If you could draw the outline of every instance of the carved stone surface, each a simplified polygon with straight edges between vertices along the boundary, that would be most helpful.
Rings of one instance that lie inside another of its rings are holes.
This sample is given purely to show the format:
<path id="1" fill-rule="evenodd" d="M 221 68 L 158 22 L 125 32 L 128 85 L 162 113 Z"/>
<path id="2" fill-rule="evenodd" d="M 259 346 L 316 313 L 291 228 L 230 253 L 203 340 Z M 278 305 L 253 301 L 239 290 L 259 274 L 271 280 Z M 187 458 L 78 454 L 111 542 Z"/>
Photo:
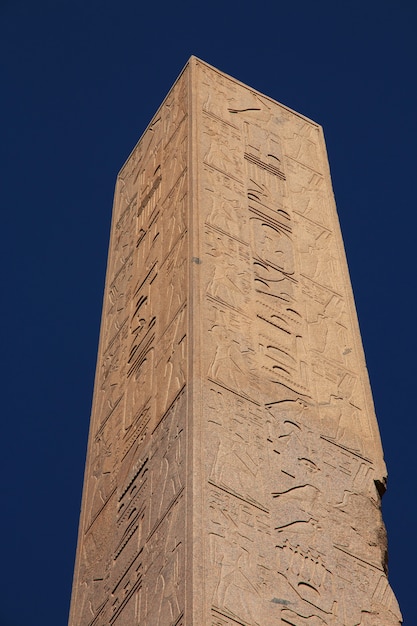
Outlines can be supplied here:
<path id="1" fill-rule="evenodd" d="M 385 482 L 385 468 L 331 185 L 322 131 L 320 126 L 192 57 L 121 171 L 117 183 L 70 620 L 70 626 L 279 626 L 396 626 L 402 617 L 387 579 L 385 531 L 379 505 Z"/>

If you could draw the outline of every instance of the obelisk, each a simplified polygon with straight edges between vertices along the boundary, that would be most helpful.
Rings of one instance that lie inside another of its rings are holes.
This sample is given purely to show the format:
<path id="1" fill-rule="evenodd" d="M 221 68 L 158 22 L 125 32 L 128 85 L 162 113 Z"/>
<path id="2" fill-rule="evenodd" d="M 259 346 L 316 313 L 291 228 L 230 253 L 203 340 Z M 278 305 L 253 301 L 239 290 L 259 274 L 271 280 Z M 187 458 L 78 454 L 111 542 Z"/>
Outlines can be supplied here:
<path id="1" fill-rule="evenodd" d="M 386 472 L 335 205 L 321 126 L 192 56 L 123 167 L 117 180 L 69 626 L 399 626 L 402 617 L 387 579 L 385 531 L 379 508 Z"/>

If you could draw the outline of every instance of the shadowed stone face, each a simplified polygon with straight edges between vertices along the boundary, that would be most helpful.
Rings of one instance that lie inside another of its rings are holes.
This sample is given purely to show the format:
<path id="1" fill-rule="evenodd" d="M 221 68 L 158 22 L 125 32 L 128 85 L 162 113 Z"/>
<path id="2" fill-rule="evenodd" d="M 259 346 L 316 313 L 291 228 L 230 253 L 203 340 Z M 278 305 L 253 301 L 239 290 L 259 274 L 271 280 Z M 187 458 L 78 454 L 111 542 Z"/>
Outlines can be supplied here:
<path id="1" fill-rule="evenodd" d="M 70 626 L 267 626 L 398 626 L 402 618 L 386 577 L 386 538 L 379 505 L 385 469 L 331 184 L 322 130 L 317 124 L 192 57 L 119 174 L 117 182 L 70 620 Z"/>

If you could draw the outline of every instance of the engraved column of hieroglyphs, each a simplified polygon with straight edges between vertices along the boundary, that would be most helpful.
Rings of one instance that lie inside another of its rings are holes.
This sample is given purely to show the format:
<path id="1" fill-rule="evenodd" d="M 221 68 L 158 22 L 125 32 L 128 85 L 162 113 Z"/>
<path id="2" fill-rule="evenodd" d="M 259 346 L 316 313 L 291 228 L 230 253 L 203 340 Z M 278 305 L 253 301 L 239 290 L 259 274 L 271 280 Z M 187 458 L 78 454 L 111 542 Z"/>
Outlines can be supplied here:
<path id="1" fill-rule="evenodd" d="M 267 494 L 264 490 L 263 467 L 267 463 L 266 432 L 257 362 L 256 328 L 251 301 L 252 295 L 253 271 L 251 256 L 251 234 L 245 182 L 244 143 L 244 127 L 234 111 L 241 98 L 241 86 L 201 65 L 199 89 L 200 159 L 200 200 L 204 233 L 202 275 L 202 296 L 205 302 L 203 329 L 206 378 L 203 393 L 204 402 L 207 495 L 206 508 L 209 524 L 206 546 L 207 571 L 206 582 L 208 609 L 212 614 L 205 619 L 216 625 L 233 624 L 266 624 L 267 607 L 263 606 L 265 591 L 271 585 L 270 528 Z"/>
<path id="2" fill-rule="evenodd" d="M 131 619 L 148 626 L 177 623 L 184 609 L 184 524 L 179 523 L 183 515 L 185 403 L 184 399 L 186 344 L 186 309 L 185 254 L 186 232 L 185 209 L 187 198 L 186 173 L 188 138 L 187 113 L 187 77 L 183 75 L 172 90 L 151 125 L 152 135 L 142 146 L 143 160 L 137 172 L 139 193 L 137 214 L 134 283 L 129 322 L 129 348 L 126 397 L 124 416 L 124 442 L 118 495 L 119 548 L 123 561 L 114 582 L 111 624 L 125 623 Z"/>
<path id="3" fill-rule="evenodd" d="M 143 576 L 142 554 L 148 516 L 149 485 L 147 480 L 149 469 L 149 428 L 154 409 L 151 398 L 153 380 L 152 359 L 156 339 L 157 323 L 152 307 L 152 287 L 157 279 L 158 261 L 151 244 L 158 224 L 157 220 L 161 187 L 162 136 L 160 117 L 157 114 L 120 174 L 121 178 L 131 181 L 137 197 L 135 221 L 131 228 L 134 238 L 133 269 L 131 295 L 126 312 L 127 342 L 125 388 L 122 420 L 122 440 L 119 471 L 117 478 L 117 506 L 113 523 L 117 523 L 113 549 L 113 565 L 110 595 L 110 608 L 107 618 L 112 625 L 135 618 L 142 596 Z"/>
<path id="4" fill-rule="evenodd" d="M 116 491 L 125 386 L 124 381 L 126 370 L 128 331 L 128 309 L 131 296 L 134 246 L 134 229 L 137 207 L 137 198 L 130 180 L 119 178 L 116 188 L 112 232 L 110 244 L 107 277 L 103 308 L 101 336 L 90 430 L 90 437 L 83 506 L 83 516 L 81 523 L 74 592 L 70 624 L 86 624 L 93 623 L 108 610 L 112 557 L 111 553 L 112 527 L 117 496 Z"/>
<path id="5" fill-rule="evenodd" d="M 328 430 L 328 434 L 350 449 L 365 452 L 367 446 L 376 447 L 370 440 L 372 435 L 364 398 L 360 369 L 353 336 L 352 321 L 348 312 L 343 252 L 338 245 L 338 225 L 328 181 L 325 175 L 325 155 L 320 143 L 319 129 L 313 124 L 293 115 L 283 126 L 285 137 L 287 174 L 292 206 L 297 227 L 297 258 L 304 308 L 310 357 L 311 383 L 315 399 L 324 408 L 321 412 L 322 426 Z M 339 417 L 332 425 L 325 419 L 330 406 Z"/>
<path id="6" fill-rule="evenodd" d="M 149 523 L 143 557 L 146 568 L 143 601 L 138 614 L 140 623 L 149 626 L 181 623 L 184 607 L 184 557 L 185 527 L 183 520 L 185 516 L 184 498 L 185 450 L 185 399 L 186 331 L 187 282 L 186 259 L 187 227 L 185 214 L 187 199 L 188 104 L 187 74 L 184 74 L 164 104 L 163 131 L 163 145 L 161 211 L 161 219 L 157 243 L 154 236 L 152 245 L 159 245 L 159 265 L 157 291 L 155 298 L 158 317 L 158 337 L 154 358 L 155 382 L 153 389 L 155 404 L 155 418 L 152 423 L 150 449 L 149 496 L 150 500 Z"/>
<path id="7" fill-rule="evenodd" d="M 185 72 L 177 82 L 120 173 L 117 185 L 102 330 L 103 346 L 100 353 L 92 421 L 94 455 L 90 450 L 89 488 L 84 510 L 88 511 L 80 548 L 82 565 L 79 586 L 81 602 L 75 603 L 71 625 L 89 625 L 138 623 L 150 626 L 180 623 L 184 602 L 184 462 L 186 325 L 186 270 L 185 265 L 188 125 L 187 120 L 187 77 Z"/>

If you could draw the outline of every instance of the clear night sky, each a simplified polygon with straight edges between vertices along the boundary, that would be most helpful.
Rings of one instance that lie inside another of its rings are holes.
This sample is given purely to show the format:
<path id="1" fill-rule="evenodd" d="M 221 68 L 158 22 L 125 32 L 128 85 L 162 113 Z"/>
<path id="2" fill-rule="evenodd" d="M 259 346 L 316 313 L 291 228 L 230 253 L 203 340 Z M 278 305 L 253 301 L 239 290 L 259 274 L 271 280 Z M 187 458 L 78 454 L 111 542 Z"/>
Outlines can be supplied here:
<path id="1" fill-rule="evenodd" d="M 413 625 L 415 582 L 411 566 L 417 561 L 416 418 L 413 396 L 416 386 L 416 220 L 417 4 L 412 0 L 297 1 L 219 2 L 104 0 L 0 0 L 1 164 L 2 369 L 2 512 L 0 524 L 2 543 L 0 626 L 66 626 L 68 615 L 102 299 L 114 184 L 117 173 L 191 53 L 324 126 L 336 197 L 389 474 L 388 490 L 383 505 L 390 550 L 390 579 L 408 625 Z"/>

